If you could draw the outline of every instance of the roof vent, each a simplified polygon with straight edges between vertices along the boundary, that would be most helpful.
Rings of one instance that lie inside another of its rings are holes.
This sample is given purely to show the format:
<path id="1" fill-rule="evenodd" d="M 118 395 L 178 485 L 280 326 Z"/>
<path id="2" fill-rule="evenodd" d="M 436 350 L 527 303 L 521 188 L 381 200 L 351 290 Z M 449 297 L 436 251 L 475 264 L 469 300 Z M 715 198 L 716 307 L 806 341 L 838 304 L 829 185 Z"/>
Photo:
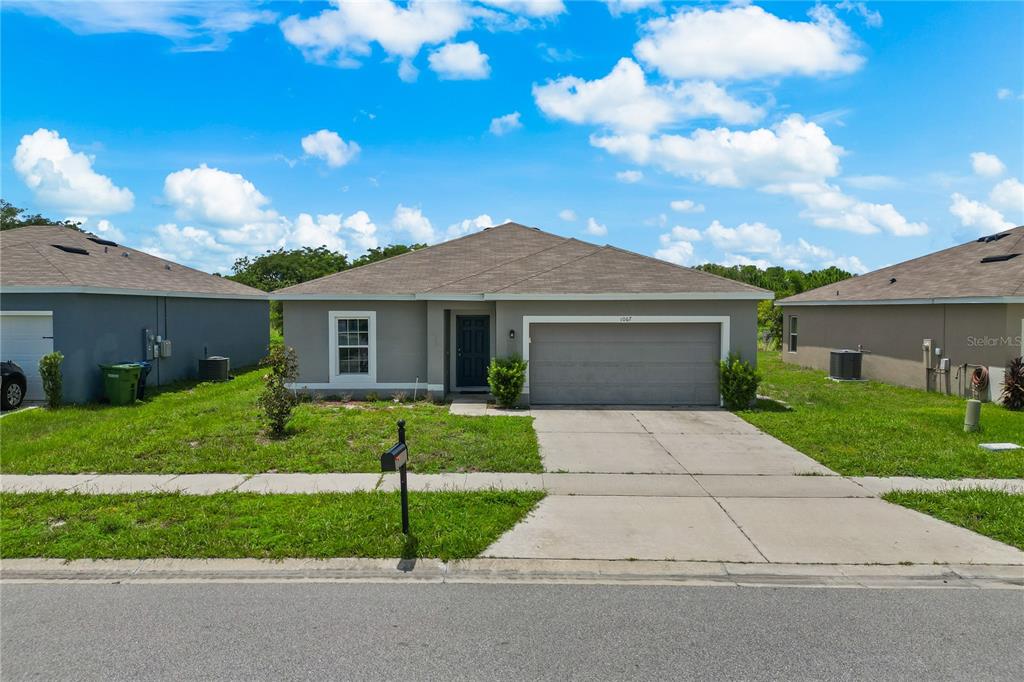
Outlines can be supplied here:
<path id="1" fill-rule="evenodd" d="M 1002 233 L 998 234 L 982 237 L 977 239 L 977 242 L 982 243 L 989 243 L 997 241 L 1007 236 L 1010 233 Z"/>
<path id="2" fill-rule="evenodd" d="M 980 262 L 983 263 L 1001 262 L 1010 260 L 1020 255 L 1019 253 L 1013 253 L 1011 254 L 1005 254 L 993 256 L 989 256 L 982 258 Z"/>
<path id="3" fill-rule="evenodd" d="M 894 277 L 893 277 L 889 279 L 889 284 L 893 284 L 896 283 L 897 279 Z"/>
<path id="4" fill-rule="evenodd" d="M 165 269 L 169 271 L 171 268 L 170 264 L 165 264 Z"/>
<path id="5" fill-rule="evenodd" d="M 115 247 L 119 245 L 115 242 L 97 237 L 88 237 L 89 240 L 95 243 L 106 246 L 113 246 Z"/>
<path id="6" fill-rule="evenodd" d="M 126 251 L 121 254 L 121 256 L 126 258 L 129 257 L 129 253 Z"/>
<path id="7" fill-rule="evenodd" d="M 54 244 L 52 244 L 53 247 L 65 252 L 74 254 L 85 255 L 89 255 L 89 252 L 85 249 L 77 247 Z"/>

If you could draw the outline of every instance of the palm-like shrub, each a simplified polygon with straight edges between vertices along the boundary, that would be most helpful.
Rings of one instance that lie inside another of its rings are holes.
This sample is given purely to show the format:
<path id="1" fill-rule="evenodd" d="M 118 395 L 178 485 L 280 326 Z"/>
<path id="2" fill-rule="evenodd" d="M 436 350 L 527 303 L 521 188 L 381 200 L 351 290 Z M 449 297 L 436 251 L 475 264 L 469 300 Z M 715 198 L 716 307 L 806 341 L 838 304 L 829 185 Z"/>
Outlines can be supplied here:
<path id="1" fill-rule="evenodd" d="M 1024 409 L 1024 358 L 1018 357 L 1010 361 L 1009 366 L 1005 369 L 1003 389 L 1001 393 L 1001 400 L 1003 405 L 1009 409 L 1014 410 L 1019 410 Z"/>
<path id="2" fill-rule="evenodd" d="M 720 361 L 720 388 L 724 405 L 729 410 L 745 409 L 751 405 L 756 397 L 757 388 L 761 378 L 758 372 L 747 362 L 743 360 L 735 353 L 730 353 L 727 360 Z"/>
<path id="3" fill-rule="evenodd" d="M 517 404 L 524 387 L 527 367 L 527 363 L 518 356 L 514 355 L 503 358 L 493 358 L 488 368 L 487 377 L 490 390 L 499 404 L 504 407 L 511 407 Z"/>
<path id="4" fill-rule="evenodd" d="M 64 357 L 60 351 L 56 351 L 43 356 L 39 362 L 39 370 L 48 407 L 56 408 L 62 403 L 62 364 Z"/>

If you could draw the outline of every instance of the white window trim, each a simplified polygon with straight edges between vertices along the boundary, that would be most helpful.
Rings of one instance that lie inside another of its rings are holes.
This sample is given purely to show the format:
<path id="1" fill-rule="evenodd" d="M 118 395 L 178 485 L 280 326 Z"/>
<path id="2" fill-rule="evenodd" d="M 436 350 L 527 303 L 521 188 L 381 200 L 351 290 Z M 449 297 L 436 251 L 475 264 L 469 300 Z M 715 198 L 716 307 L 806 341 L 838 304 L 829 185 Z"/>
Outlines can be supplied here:
<path id="1" fill-rule="evenodd" d="M 328 323 L 329 379 L 330 386 L 358 388 L 369 387 L 377 384 L 377 365 L 376 361 L 377 353 L 376 311 L 366 310 L 359 311 L 330 311 Z M 368 351 L 368 374 L 340 374 L 338 366 L 338 357 L 337 320 L 350 318 L 364 318 L 368 319 L 369 346 Z"/>
<path id="2" fill-rule="evenodd" d="M 786 336 L 786 352 L 790 354 L 797 354 L 799 347 L 799 332 L 793 332 L 793 320 L 798 320 L 800 316 L 790 315 L 787 320 L 788 324 L 788 328 Z M 795 335 L 797 338 L 797 343 L 796 348 L 794 351 L 792 340 Z"/>
<path id="3" fill-rule="evenodd" d="M 523 316 L 523 358 L 528 364 L 531 340 L 530 329 L 530 324 L 557 323 L 598 323 L 621 324 L 660 323 L 716 323 L 720 325 L 720 360 L 727 360 L 730 349 L 730 316 L 654 316 L 619 315 L 615 316 Z M 523 394 L 529 394 L 529 377 L 530 373 L 528 368 L 523 390 Z"/>

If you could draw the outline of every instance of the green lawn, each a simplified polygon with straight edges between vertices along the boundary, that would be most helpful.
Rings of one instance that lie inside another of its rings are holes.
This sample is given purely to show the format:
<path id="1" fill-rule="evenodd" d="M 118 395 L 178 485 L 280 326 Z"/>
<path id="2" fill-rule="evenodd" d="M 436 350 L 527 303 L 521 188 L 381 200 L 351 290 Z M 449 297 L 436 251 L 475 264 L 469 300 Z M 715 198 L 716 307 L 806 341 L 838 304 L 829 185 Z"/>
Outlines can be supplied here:
<path id="1" fill-rule="evenodd" d="M 759 408 L 737 412 L 742 418 L 842 474 L 858 476 L 892 476 L 1008 478 L 1024 477 L 1024 450 L 992 452 L 981 449 L 978 443 L 1011 441 L 1024 444 L 1024 413 L 1012 412 L 996 404 L 983 404 L 980 433 L 963 432 L 964 399 L 874 382 L 832 382 L 822 372 L 797 368 L 783 363 L 776 352 L 759 354 L 759 368 L 765 378 L 758 392 L 788 404 L 792 409 L 787 412 L 770 403 L 759 402 Z"/>
<path id="2" fill-rule="evenodd" d="M 444 560 L 474 557 L 525 516 L 544 495 L 538 492 L 435 492 L 410 494 L 410 527 L 414 542 L 407 543 L 401 529 L 398 493 L 364 493 L 291 495 L 227 493 L 209 496 L 169 494 L 92 495 L 62 493 L 0 494 L 0 554 L 4 559 L 29 557 L 142 559 L 160 557 L 188 558 L 383 557 L 436 557 Z"/>
<path id="3" fill-rule="evenodd" d="M 945 492 L 889 492 L 882 497 L 886 500 L 930 515 L 940 519 L 966 528 L 1024 550 L 1024 496 L 997 491 L 979 490 L 964 490 Z"/>
<path id="4" fill-rule="evenodd" d="M 450 415 L 447 406 L 424 403 L 401 405 L 385 402 L 347 406 L 336 402 L 303 403 L 296 408 L 286 439 L 267 439 L 255 403 L 261 384 L 261 370 L 242 372 L 233 382 L 184 386 L 158 392 L 141 404 L 123 407 L 97 405 L 30 410 L 5 416 L 0 422 L 0 471 L 9 474 L 67 473 L 336 472 L 379 472 L 379 454 L 396 441 L 396 421 L 406 419 L 411 471 L 425 473 L 456 471 L 540 472 L 542 468 L 531 418 L 512 416 L 471 417 Z"/>

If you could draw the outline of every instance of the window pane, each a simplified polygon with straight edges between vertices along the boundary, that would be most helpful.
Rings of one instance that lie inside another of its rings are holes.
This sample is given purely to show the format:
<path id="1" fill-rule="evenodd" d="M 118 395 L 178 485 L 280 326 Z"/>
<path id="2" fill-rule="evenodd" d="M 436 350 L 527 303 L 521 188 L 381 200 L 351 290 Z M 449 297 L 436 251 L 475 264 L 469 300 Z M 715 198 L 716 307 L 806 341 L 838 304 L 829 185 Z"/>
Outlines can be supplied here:
<path id="1" fill-rule="evenodd" d="M 348 327 L 348 319 L 338 319 L 337 321 L 339 333 L 347 331 Z"/>
<path id="2" fill-rule="evenodd" d="M 791 333 L 797 333 L 798 317 L 790 317 L 790 328 Z"/>
<path id="3" fill-rule="evenodd" d="M 369 342 L 368 336 L 368 332 L 360 332 L 358 335 L 357 343 L 360 345 L 368 346 Z"/>
<path id="4" fill-rule="evenodd" d="M 368 348 L 339 348 L 339 364 L 338 368 L 339 374 L 368 374 Z"/>

